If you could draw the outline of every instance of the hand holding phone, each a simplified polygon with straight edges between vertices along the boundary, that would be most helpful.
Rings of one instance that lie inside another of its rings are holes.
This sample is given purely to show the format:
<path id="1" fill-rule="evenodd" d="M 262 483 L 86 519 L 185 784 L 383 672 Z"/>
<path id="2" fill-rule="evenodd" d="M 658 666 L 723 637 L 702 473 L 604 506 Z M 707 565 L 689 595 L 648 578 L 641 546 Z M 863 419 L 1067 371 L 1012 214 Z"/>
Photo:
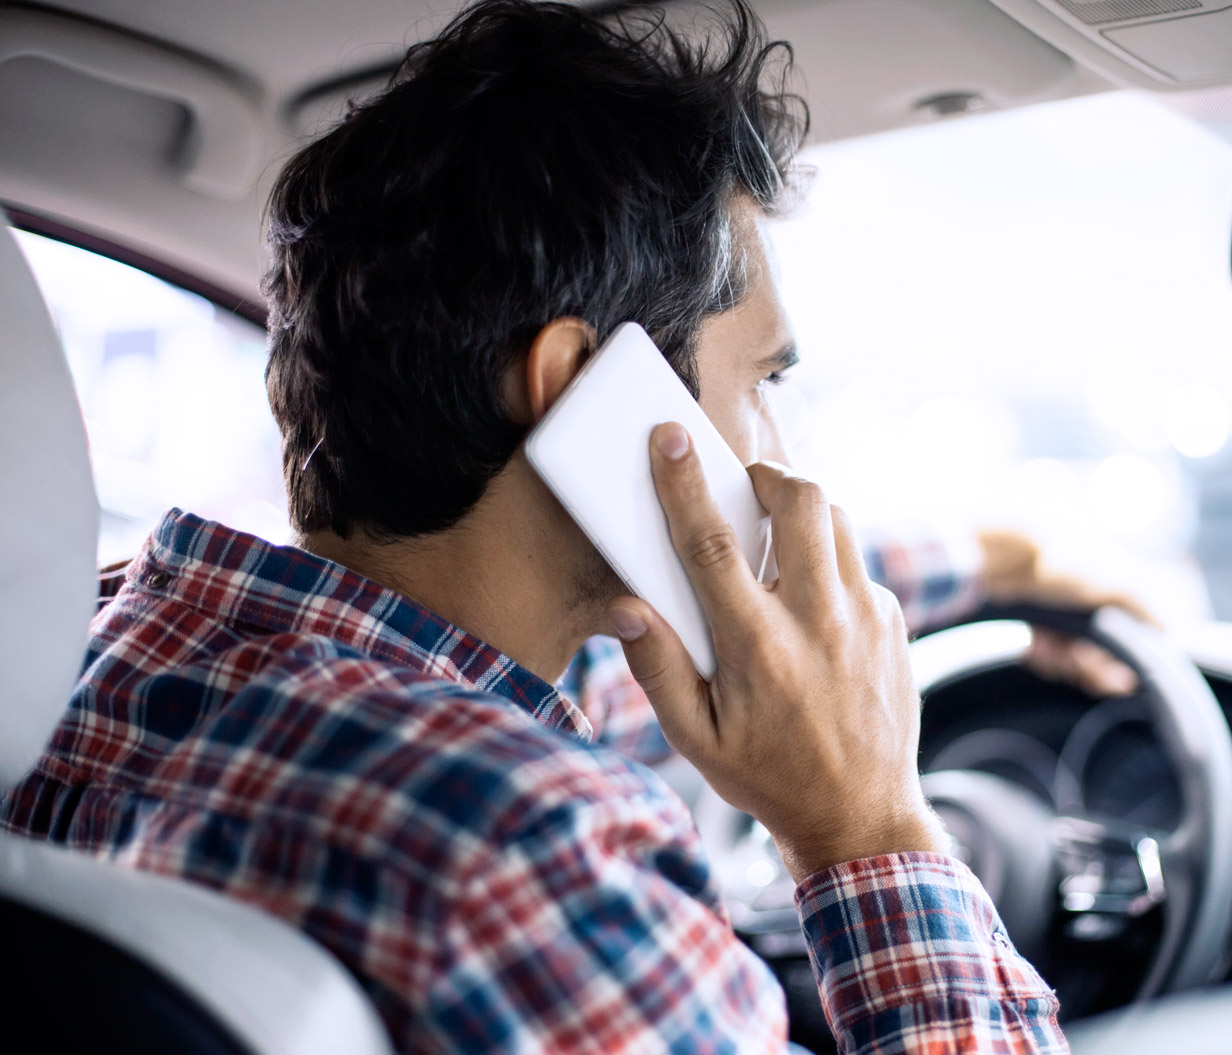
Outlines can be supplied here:
<path id="1" fill-rule="evenodd" d="M 796 880 L 840 861 L 898 851 L 943 851 L 945 834 L 923 798 L 917 771 L 919 715 L 901 612 L 893 595 L 868 579 L 851 525 L 814 484 L 765 463 L 744 469 L 641 328 L 625 325 L 597 352 L 527 440 L 529 461 L 637 597 L 616 602 L 637 629 L 621 634 L 630 669 L 648 696 L 670 743 L 697 767 L 720 795 L 765 823 Z M 782 572 L 769 568 L 767 508 L 776 527 L 774 545 Z"/>
<path id="2" fill-rule="evenodd" d="M 649 602 L 679 635 L 698 672 L 708 680 L 715 674 L 715 658 L 711 634 L 702 606 L 673 545 L 651 472 L 649 441 L 652 430 L 662 422 L 678 421 L 688 429 L 712 494 L 735 535 L 756 579 L 771 582 L 776 576 L 768 519 L 755 494 L 747 472 L 649 337 L 637 323 L 621 324 L 588 362 L 530 435 L 525 448 L 531 465 L 633 593 Z"/>
<path id="3" fill-rule="evenodd" d="M 796 881 L 842 861 L 904 851 L 946 852 L 948 838 L 923 797 L 917 766 L 920 708 L 912 677 L 902 612 L 894 595 L 868 578 L 852 525 L 840 509 L 830 506 L 820 488 L 781 466 L 759 463 L 748 468 L 756 493 L 773 520 L 780 576 L 771 589 L 758 584 L 731 541 L 730 530 L 709 489 L 695 449 L 677 423 L 655 429 L 649 450 L 654 480 L 675 544 L 712 627 L 718 666 L 712 682 L 700 680 L 675 635 L 654 610 L 637 598 L 621 598 L 609 609 L 633 674 L 651 701 L 667 740 L 696 767 L 722 798 L 759 819 L 769 830 Z"/>

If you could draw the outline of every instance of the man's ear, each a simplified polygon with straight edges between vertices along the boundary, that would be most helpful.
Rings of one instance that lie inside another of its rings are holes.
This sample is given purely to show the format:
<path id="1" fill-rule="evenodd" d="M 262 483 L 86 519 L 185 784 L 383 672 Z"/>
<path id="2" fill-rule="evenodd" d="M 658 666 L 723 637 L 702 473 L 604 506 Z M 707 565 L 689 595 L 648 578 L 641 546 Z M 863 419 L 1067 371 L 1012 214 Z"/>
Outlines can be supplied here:
<path id="1" fill-rule="evenodd" d="M 514 363 L 506 380 L 506 400 L 511 416 L 520 423 L 533 425 L 541 420 L 579 371 L 595 347 L 596 335 L 592 326 L 576 317 L 562 317 L 552 321 L 541 329 L 532 343 L 524 363 Z"/>

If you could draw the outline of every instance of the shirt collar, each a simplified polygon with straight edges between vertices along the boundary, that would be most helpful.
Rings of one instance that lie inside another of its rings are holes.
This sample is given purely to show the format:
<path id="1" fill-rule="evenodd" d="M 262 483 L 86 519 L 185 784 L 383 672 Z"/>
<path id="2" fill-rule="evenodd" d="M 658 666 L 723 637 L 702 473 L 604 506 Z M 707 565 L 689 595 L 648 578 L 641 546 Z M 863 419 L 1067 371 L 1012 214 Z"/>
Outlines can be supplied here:
<path id="1" fill-rule="evenodd" d="M 277 546 L 244 533 L 175 509 L 166 514 L 149 538 L 128 577 L 229 621 L 268 631 L 322 635 L 372 656 L 504 697 L 522 707 L 547 726 L 589 742 L 593 730 L 582 711 L 556 689 L 496 649 L 455 626 L 410 599 L 336 563 L 291 546 Z"/>

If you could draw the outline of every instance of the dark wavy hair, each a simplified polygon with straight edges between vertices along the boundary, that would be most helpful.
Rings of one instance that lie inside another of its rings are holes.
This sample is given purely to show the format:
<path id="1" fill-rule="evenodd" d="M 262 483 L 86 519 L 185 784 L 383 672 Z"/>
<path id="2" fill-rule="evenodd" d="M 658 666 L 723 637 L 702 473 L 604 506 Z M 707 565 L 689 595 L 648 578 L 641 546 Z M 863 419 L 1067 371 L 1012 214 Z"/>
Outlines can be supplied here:
<path id="1" fill-rule="evenodd" d="M 268 206 L 270 336 L 267 389 L 280 430 L 292 523 L 301 531 L 363 532 L 380 541 L 438 531 L 459 521 L 516 451 L 527 430 L 510 420 L 501 397 L 504 374 L 545 324 L 560 316 L 580 316 L 603 337 L 626 319 L 642 323 L 696 397 L 694 343 L 702 319 L 732 307 L 744 293 L 743 255 L 733 243 L 729 211 L 737 194 L 749 195 L 767 213 L 779 208 L 808 119 L 804 102 L 784 89 L 792 65 L 789 45 L 770 42 L 745 0 L 727 0 L 700 30 L 673 31 L 661 11 L 599 17 L 567 4 L 532 0 L 483 0 L 461 12 L 436 38 L 411 47 L 386 92 L 354 109 L 343 123 L 293 156 L 278 178 Z"/>

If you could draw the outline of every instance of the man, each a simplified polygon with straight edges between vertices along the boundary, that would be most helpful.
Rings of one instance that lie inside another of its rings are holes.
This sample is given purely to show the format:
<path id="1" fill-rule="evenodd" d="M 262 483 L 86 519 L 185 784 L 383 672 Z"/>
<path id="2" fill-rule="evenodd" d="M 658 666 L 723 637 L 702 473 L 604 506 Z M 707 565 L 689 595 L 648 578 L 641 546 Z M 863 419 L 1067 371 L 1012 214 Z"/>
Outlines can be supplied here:
<path id="1" fill-rule="evenodd" d="M 736 2 L 705 47 L 645 23 L 614 29 L 567 5 L 485 0 L 409 54 L 392 89 L 289 162 L 271 198 L 271 401 L 284 435 L 284 460 L 298 547 L 276 547 L 176 510 L 166 516 L 95 623 L 85 673 L 45 758 L 5 802 L 6 826 L 217 888 L 285 917 L 329 947 L 360 978 L 402 1051 L 718 1052 L 781 1051 L 787 1035 L 782 993 L 764 966 L 734 937 L 686 809 L 652 772 L 590 741 L 588 718 L 551 686 L 589 635 L 614 632 L 669 741 L 730 801 L 766 823 L 795 879 L 802 922 L 831 1024 L 846 1051 L 1064 1051 L 1052 992 L 1015 952 L 979 882 L 946 854 L 947 840 L 923 799 L 916 770 L 919 717 L 899 603 L 868 577 L 849 522 L 814 485 L 765 460 L 778 451 L 763 392 L 795 358 L 761 229 L 781 198 L 805 118 L 792 98 L 764 90 L 775 58 L 748 9 Z M 644 324 L 743 462 L 774 521 L 780 580 L 769 589 L 755 583 L 708 495 L 685 431 L 665 422 L 647 450 L 675 542 L 713 626 L 719 673 L 701 682 L 672 630 L 624 588 L 530 470 L 520 446 L 605 335 L 628 318 Z"/>

